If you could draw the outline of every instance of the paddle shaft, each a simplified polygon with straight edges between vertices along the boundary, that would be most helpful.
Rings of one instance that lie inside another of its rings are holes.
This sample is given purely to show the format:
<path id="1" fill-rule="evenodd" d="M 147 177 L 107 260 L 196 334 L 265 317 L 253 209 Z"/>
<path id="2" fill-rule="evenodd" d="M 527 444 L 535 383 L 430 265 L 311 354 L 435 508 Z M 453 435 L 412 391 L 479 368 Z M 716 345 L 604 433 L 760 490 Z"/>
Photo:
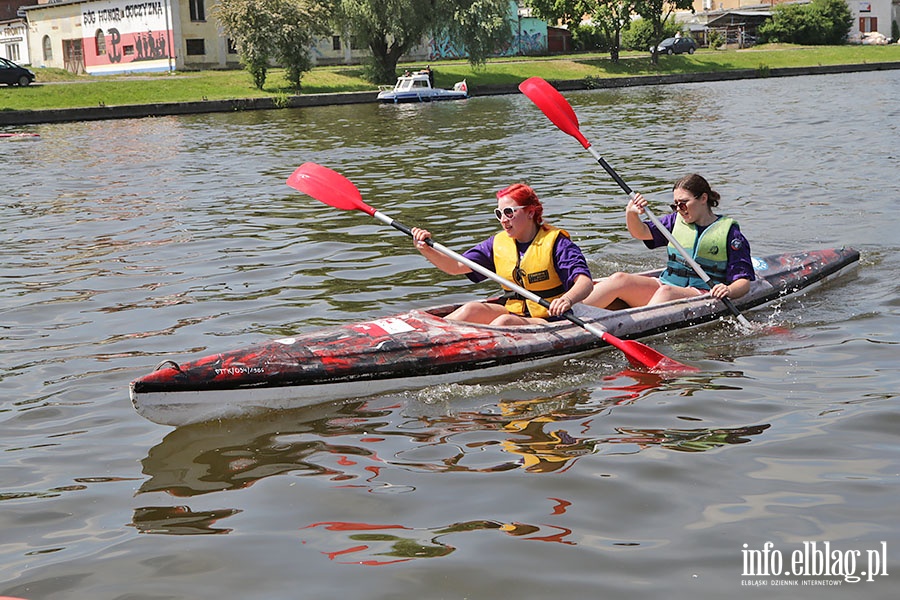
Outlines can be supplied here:
<path id="1" fill-rule="evenodd" d="M 504 278 L 496 273 L 473 261 L 438 243 L 427 237 L 425 244 L 442 254 L 458 261 L 474 271 L 497 283 L 514 291 L 523 297 L 548 309 L 550 304 L 547 300 L 528 290 Z M 585 322 L 570 311 L 568 311 L 561 316 L 582 328 L 610 343 L 611 334 L 596 325 Z M 413 238 L 412 229 L 377 210 L 371 215 L 386 224 L 395 228 Z"/>
<path id="2" fill-rule="evenodd" d="M 655 226 L 676 249 L 695 272 L 706 284 L 712 288 L 711 279 L 701 266 L 693 259 L 683 246 L 679 243 L 668 229 L 663 226 L 649 208 L 645 207 L 644 212 Z M 635 193 L 630 187 L 592 146 L 588 144 L 587 149 L 602 167 L 616 182 L 630 198 L 634 199 Z M 743 326 L 749 327 L 750 323 L 727 296 L 720 299 Z"/>
<path id="3" fill-rule="evenodd" d="M 411 229 L 365 203 L 356 187 L 346 178 L 332 170 L 314 163 L 305 163 L 294 171 L 287 181 L 288 185 L 329 205 L 342 210 L 360 210 L 384 223 L 393 227 L 411 237 L 415 237 Z M 601 327 L 586 323 L 568 310 L 563 317 L 602 339 L 606 343 L 622 351 L 632 365 L 658 371 L 692 372 L 698 369 L 680 363 L 634 340 L 621 340 Z M 509 281 L 492 271 L 436 243 L 430 237 L 424 240 L 429 247 L 494 281 L 515 291 L 524 297 L 548 309 L 550 304 L 544 299 L 522 287 Z"/>

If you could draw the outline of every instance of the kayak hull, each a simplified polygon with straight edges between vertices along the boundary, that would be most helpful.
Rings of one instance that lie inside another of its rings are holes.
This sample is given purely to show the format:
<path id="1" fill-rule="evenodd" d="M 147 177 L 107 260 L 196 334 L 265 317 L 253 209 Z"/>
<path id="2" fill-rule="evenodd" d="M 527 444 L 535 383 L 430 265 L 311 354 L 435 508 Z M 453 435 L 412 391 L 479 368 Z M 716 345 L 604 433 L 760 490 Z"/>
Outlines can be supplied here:
<path id="1" fill-rule="evenodd" d="M 440 306 L 263 342 L 186 362 L 163 361 L 154 371 L 130 383 L 131 399 L 138 413 L 154 422 L 173 426 L 264 411 L 302 407 L 325 402 L 515 373 L 599 350 L 608 346 L 601 338 L 567 321 L 516 327 L 495 327 L 448 321 L 442 317 L 456 306 Z M 808 289 L 846 271 L 860 259 L 857 251 L 846 248 L 767 256 L 754 260 L 758 278 L 749 293 L 734 303 L 743 311 Z M 731 314 L 723 304 L 704 296 L 652 306 L 613 311 L 578 306 L 578 315 L 586 322 L 593 323 L 621 339 L 634 339 L 703 323 Z"/>

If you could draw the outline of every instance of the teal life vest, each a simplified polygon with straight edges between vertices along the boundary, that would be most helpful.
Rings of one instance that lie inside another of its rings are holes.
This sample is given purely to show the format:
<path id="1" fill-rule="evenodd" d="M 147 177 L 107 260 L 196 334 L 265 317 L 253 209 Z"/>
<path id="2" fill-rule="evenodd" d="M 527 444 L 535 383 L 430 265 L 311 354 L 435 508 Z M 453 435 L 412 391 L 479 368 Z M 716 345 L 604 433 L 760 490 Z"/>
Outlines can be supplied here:
<path id="1" fill-rule="evenodd" d="M 700 265 L 710 278 L 711 284 L 726 283 L 728 257 L 727 238 L 732 225 L 737 225 L 736 220 L 726 217 L 720 217 L 698 234 L 697 225 L 686 223 L 679 213 L 672 231 L 673 237 L 680 243 L 691 257 Z M 667 247 L 668 259 L 666 268 L 659 278 L 661 282 L 678 287 L 693 287 L 704 290 L 709 290 L 711 286 L 705 283 L 685 260 L 671 242 Z"/>

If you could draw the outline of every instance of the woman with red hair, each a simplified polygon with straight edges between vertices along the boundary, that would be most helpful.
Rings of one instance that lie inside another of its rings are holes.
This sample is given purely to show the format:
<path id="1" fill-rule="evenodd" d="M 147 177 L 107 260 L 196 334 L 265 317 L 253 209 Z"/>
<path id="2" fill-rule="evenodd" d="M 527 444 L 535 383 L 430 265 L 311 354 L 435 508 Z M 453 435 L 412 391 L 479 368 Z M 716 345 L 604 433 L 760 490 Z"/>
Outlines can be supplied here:
<path id="1" fill-rule="evenodd" d="M 543 206 L 532 188 L 522 183 L 517 183 L 497 192 L 497 207 L 494 212 L 504 229 L 464 253 L 465 257 L 540 296 L 550 303 L 549 309 L 522 297 L 511 290 L 507 290 L 500 303 L 470 302 L 461 306 L 446 317 L 447 319 L 502 326 L 538 323 L 556 319 L 590 294 L 593 284 L 586 259 L 578 246 L 570 240 L 568 233 L 543 222 Z M 426 229 L 412 228 L 415 248 L 435 266 L 451 275 L 465 274 L 473 283 L 487 279 L 464 264 L 433 249 L 424 242 L 431 236 Z"/>

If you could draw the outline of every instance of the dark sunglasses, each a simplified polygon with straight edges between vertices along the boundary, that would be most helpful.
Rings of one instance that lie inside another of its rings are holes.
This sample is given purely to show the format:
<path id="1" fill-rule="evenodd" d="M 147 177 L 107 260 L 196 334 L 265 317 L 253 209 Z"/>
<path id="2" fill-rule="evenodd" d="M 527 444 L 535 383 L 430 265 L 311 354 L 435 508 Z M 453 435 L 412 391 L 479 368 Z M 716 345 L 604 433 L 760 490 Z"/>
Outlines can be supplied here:
<path id="1" fill-rule="evenodd" d="M 684 211 L 687 206 L 687 202 L 690 202 L 688 201 L 677 201 L 672 204 L 670 204 L 670 206 L 673 212 L 676 211 Z"/>
<path id="2" fill-rule="evenodd" d="M 504 217 L 510 219 L 514 217 L 516 211 L 526 207 L 520 206 L 516 206 L 514 207 L 506 207 L 501 210 L 499 208 L 494 210 L 494 214 L 498 220 L 502 220 Z"/>

